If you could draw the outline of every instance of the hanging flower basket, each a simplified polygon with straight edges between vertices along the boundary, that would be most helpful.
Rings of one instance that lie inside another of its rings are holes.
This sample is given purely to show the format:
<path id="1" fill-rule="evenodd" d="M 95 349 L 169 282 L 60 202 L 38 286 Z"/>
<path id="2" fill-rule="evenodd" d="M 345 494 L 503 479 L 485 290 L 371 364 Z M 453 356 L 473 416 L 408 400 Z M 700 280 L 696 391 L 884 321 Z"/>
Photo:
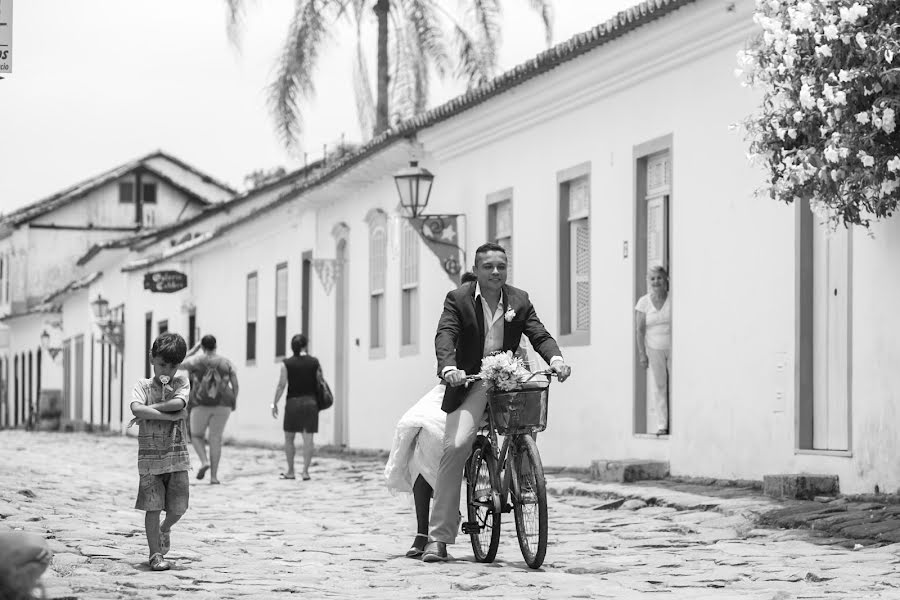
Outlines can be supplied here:
<path id="1" fill-rule="evenodd" d="M 751 157 L 766 167 L 769 182 L 762 191 L 777 201 L 789 202 L 808 200 L 813 211 L 831 225 L 870 225 L 872 221 L 891 216 L 900 198 L 900 131 L 896 128 L 900 110 L 900 2 L 893 0 L 757 0 L 755 19 L 763 31 L 738 57 L 745 83 L 764 92 L 759 110 L 744 121 Z"/>

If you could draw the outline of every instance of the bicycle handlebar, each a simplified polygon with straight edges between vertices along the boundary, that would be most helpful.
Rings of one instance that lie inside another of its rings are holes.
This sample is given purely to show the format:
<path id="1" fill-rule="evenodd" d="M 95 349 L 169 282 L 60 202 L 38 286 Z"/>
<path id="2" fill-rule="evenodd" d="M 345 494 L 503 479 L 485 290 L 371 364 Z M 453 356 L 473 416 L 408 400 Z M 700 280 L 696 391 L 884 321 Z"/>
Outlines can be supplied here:
<path id="1" fill-rule="evenodd" d="M 553 376 L 558 377 L 557 373 L 551 369 L 547 369 L 539 371 L 533 372 L 528 378 L 522 381 L 523 383 L 529 381 L 535 377 L 535 376 L 542 375 L 549 377 Z M 470 382 L 479 381 L 484 378 L 479 374 L 475 374 L 473 375 L 468 375 L 465 379 L 466 382 Z"/>

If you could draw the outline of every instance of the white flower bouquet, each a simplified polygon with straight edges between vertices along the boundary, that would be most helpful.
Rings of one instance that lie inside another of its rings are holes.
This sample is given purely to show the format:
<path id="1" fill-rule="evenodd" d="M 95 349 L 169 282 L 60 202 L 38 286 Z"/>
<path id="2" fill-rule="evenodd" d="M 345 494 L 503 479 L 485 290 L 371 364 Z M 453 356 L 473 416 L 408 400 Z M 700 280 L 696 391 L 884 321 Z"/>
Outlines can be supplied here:
<path id="1" fill-rule="evenodd" d="M 502 391 L 510 391 L 517 388 L 523 376 L 528 377 L 528 371 L 519 357 L 514 356 L 510 350 L 506 352 L 492 354 L 482 359 L 480 375 L 491 389 L 498 389 Z"/>

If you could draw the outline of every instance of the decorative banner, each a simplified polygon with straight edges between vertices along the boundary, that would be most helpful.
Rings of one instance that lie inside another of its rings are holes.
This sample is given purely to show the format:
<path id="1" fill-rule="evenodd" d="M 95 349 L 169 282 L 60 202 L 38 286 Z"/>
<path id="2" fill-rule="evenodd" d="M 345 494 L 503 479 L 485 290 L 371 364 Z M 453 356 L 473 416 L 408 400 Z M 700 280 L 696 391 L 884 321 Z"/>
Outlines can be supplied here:
<path id="1" fill-rule="evenodd" d="M 186 274 L 176 271 L 160 271 L 156 272 L 149 272 L 145 274 L 143 283 L 144 289 L 148 289 L 152 292 L 165 293 L 172 293 L 183 289 L 187 287 L 187 278 Z"/>
<path id="2" fill-rule="evenodd" d="M 326 295 L 329 295 L 336 282 L 341 276 L 341 263 L 336 259 L 313 259 L 312 264 L 323 286 Z"/>
<path id="3" fill-rule="evenodd" d="M 437 257 L 443 269 L 457 286 L 460 284 L 462 266 L 460 262 L 460 252 L 464 253 L 459 245 L 459 217 L 464 215 L 422 215 L 409 218 L 410 225 L 418 232 L 426 244 Z"/>

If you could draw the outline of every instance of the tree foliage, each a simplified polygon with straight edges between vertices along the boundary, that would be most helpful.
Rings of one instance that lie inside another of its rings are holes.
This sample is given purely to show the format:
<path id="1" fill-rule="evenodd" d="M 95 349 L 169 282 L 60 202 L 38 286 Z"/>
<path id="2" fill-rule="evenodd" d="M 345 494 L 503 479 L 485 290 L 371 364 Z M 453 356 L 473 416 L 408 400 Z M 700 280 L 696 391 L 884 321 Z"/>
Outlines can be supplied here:
<path id="1" fill-rule="evenodd" d="M 496 74 L 498 49 L 501 41 L 502 0 L 389 0 L 388 40 L 379 40 L 387 43 L 389 80 L 386 121 L 392 125 L 424 111 L 428 101 L 430 84 L 434 75 L 441 78 L 455 77 L 466 82 L 469 89 L 485 83 Z M 288 148 L 295 145 L 303 131 L 303 102 L 315 95 L 315 77 L 320 58 L 339 32 L 348 27 L 355 33 L 356 44 L 352 71 L 358 118 L 363 134 L 375 133 L 377 99 L 369 73 L 367 49 L 363 46 L 367 31 L 374 25 L 373 9 L 377 0 L 295 0 L 294 10 L 277 67 L 277 73 L 268 90 L 269 103 L 279 136 Z M 236 43 L 245 8 L 245 0 L 225 0 L 228 11 L 228 34 Z M 546 44 L 552 40 L 552 0 L 527 0 L 530 7 L 539 14 L 544 26 Z"/>
<path id="2" fill-rule="evenodd" d="M 763 32 L 740 57 L 748 84 L 763 90 L 762 106 L 745 122 L 752 155 L 768 167 L 768 195 L 779 201 L 808 200 L 813 211 L 832 225 L 870 225 L 872 221 L 892 215 L 900 198 L 900 133 L 896 129 L 897 114 L 900 109 L 900 3 L 896 0 L 758 0 L 755 18 Z"/>

